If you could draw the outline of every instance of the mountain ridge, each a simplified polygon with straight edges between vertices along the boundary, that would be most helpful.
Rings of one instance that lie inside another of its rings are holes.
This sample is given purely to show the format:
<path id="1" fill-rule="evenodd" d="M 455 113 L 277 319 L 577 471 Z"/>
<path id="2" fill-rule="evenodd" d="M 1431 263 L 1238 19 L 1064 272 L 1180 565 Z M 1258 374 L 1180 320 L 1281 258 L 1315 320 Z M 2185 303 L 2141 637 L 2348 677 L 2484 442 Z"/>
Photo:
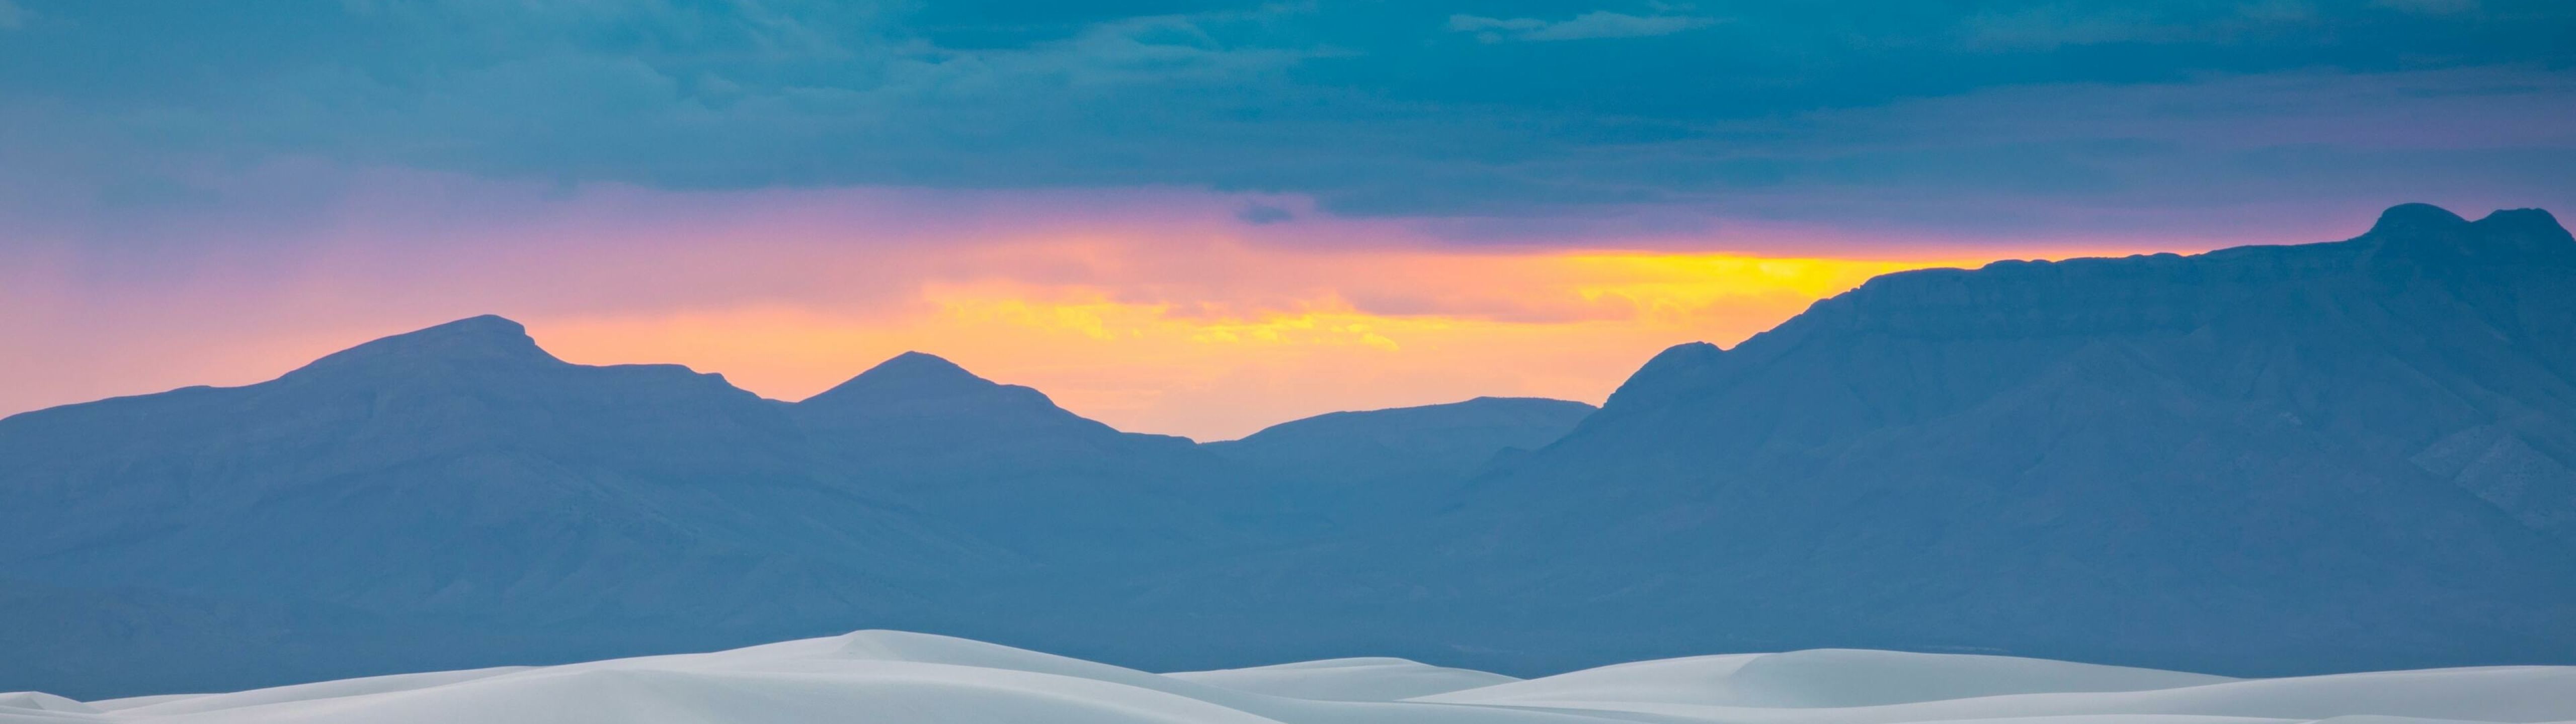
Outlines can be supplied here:
<path id="1" fill-rule="evenodd" d="M 104 613 L 60 637 L 144 630 L 119 617 L 164 615 L 207 622 L 200 670 L 157 670 L 154 681 L 393 671 L 316 652 L 381 624 L 368 649 L 459 665 L 628 655 L 845 630 L 861 621 L 1046 647 L 1158 668 L 1212 668 L 1361 651 L 1519 672 L 1707 651 L 1855 647 L 1984 650 L 2239 674 L 2562 660 L 2576 648 L 2576 245 L 2546 212 L 2499 212 L 2470 223 L 2437 208 L 2397 207 L 2347 242 L 1908 272 L 1818 302 L 1798 317 L 1725 350 L 1701 342 L 1666 349 L 1638 368 L 1598 410 L 1570 401 L 1481 399 L 1319 416 L 1230 442 L 1127 433 L 1056 406 L 1041 392 L 903 354 L 796 403 L 765 398 L 680 366 L 566 363 L 536 347 L 517 323 L 490 316 L 353 346 L 280 377 L 241 387 L 190 387 L 0 417 L 0 563 L 45 595 L 0 599 L 30 616 L 99 604 Z M 115 685 L 119 656 L 151 657 L 150 642 L 46 637 L 12 646 L 100 653 L 43 671 L 0 660 L 0 684 L 92 693 Z M 1162 644 L 1185 637 L 1201 648 L 1181 655 Z"/>
<path id="2" fill-rule="evenodd" d="M 1537 583 L 1500 580 L 1481 590 L 1607 627 L 1687 601 L 1746 630 L 1702 632 L 1736 646 L 1801 647 L 1908 638 L 1910 646 L 2004 646 L 2016 652 L 2135 663 L 2198 663 L 2261 640 L 2287 668 L 2201 668 L 2259 674 L 2371 661 L 2468 663 L 2548 659 L 2549 646 L 2576 646 L 2576 551 L 2563 527 L 2576 516 L 2576 391 L 2567 341 L 2576 340 L 2576 286 L 2558 262 L 2576 248 L 2545 214 L 2495 214 L 2475 224 L 2429 208 L 2400 207 L 2351 242 L 1901 273 L 1879 278 L 1730 349 L 1667 352 L 1693 362 L 1687 374 L 1649 367 L 1560 442 L 1470 483 L 1469 509 L 1421 541 L 1451 540 L 1443 565 L 1472 569 L 1549 556 L 1620 560 L 1654 555 L 1697 573 L 1621 603 L 1547 602 L 1551 589 L 1605 590 L 1656 578 L 1648 571 L 1602 571 Z M 1761 580 L 1771 599 L 1746 599 L 1715 582 Z M 1574 548 L 1540 551 L 1515 541 L 1574 541 Z M 2233 597 L 2192 601 L 2174 591 L 2223 591 Z M 2181 630 L 2232 633 L 2184 640 Z"/>
<path id="3" fill-rule="evenodd" d="M 1456 402 L 1382 409 L 1329 412 L 1276 424 L 1239 439 L 1201 443 L 1200 448 L 1274 478 L 1290 481 L 1300 498 L 1338 512 L 1332 516 L 1345 523 L 1384 519 L 1435 505 L 1464 477 L 1505 457 L 1552 443 L 1597 408 L 1587 403 L 1549 398 L 1480 396 Z"/>

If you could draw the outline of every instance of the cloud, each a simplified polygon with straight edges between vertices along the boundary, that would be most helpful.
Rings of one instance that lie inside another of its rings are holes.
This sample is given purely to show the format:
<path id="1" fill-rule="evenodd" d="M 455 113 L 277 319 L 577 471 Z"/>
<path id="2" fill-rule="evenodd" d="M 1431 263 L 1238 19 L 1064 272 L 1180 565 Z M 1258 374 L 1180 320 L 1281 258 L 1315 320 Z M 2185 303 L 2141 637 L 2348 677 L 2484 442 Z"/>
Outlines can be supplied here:
<path id="1" fill-rule="evenodd" d="M 241 219 L 137 218 L 30 244 L 0 245 L 0 337 L 41 355 L 0 355 L 0 376 L 28 383 L 0 387 L 0 412 L 198 383 L 239 384 L 267 378 L 321 355 L 377 336 L 489 312 L 527 322 L 541 343 L 575 362 L 684 362 L 778 399 L 807 396 L 905 349 L 943 354 L 995 378 L 1040 386 L 1073 408 L 1134 429 L 1226 437 L 1306 413 L 1497 394 L 1539 394 L 1597 399 L 1653 351 L 1685 339 L 1738 340 L 1877 273 L 2000 256 L 2046 256 L 2033 247 L 1947 259 L 1893 246 L 1827 258 L 1642 250 L 1656 240 L 1602 238 L 1600 248 L 1462 249 L 1403 221 L 1318 218 L 1260 226 L 1237 218 L 1245 208 L 1303 208 L 1297 199 L 1165 190 L 934 191 L 915 189 L 695 191 L 483 181 L 461 175 L 301 166 L 263 170 L 229 189 L 269 189 L 222 199 Z M 205 243 L 131 258 L 95 236 L 198 234 Z"/>
<path id="2" fill-rule="evenodd" d="M 2125 43 L 2234 45 L 2247 42 L 2280 42 L 2267 35 L 2303 27 L 2319 19 L 2320 10 L 2305 0 L 2254 0 L 2213 9 L 2184 5 L 2096 5 L 2076 3 L 2055 3 L 2005 8 L 1969 16 L 1961 25 L 1964 48 L 1981 51 L 2052 51 L 2065 48 Z"/>
<path id="3" fill-rule="evenodd" d="M 2443 15 L 2465 13 L 2478 10 L 2480 5 L 2478 0 L 2372 0 L 2371 5 L 2408 12 L 2432 15 Z"/>
<path id="4" fill-rule="evenodd" d="M 1449 16 L 1447 28 L 1459 32 L 1502 31 L 1524 32 L 1545 28 L 1551 23 L 1533 18 L 1502 19 L 1462 14 Z"/>
<path id="5" fill-rule="evenodd" d="M 1495 18 L 1462 14 L 1449 16 L 1447 27 L 1452 31 L 1473 33 L 1486 42 L 1499 42 L 1503 40 L 1548 41 L 1660 36 L 1708 26 L 1716 22 L 1712 18 L 1669 15 L 1640 16 L 1608 11 L 1590 11 L 1562 21 L 1549 21 L 1532 18 Z"/>
<path id="6" fill-rule="evenodd" d="M 1296 215 L 1289 210 L 1275 206 L 1255 203 L 1246 206 L 1235 214 L 1236 218 L 1246 223 L 1258 226 L 1282 223 L 1294 220 Z"/>
<path id="7" fill-rule="evenodd" d="M 2535 196 L 2549 177 L 2531 167 L 2566 148 L 2544 139 L 2521 155 L 2421 148 L 2427 139 L 2512 137 L 2569 92 L 2545 70 L 2576 62 L 2557 30 L 2576 22 L 2576 7 L 2533 0 L 2486 0 L 2485 11 L 2432 19 L 2359 4 L 2266 0 L 2147 4 L 2062 0 L 1832 10 L 1806 2 L 1728 5 L 1721 23 L 1675 7 L 1539 1 L 1506 13 L 1460 16 L 1403 3 L 1319 4 L 1146 0 L 1063 8 L 994 0 L 913 7 L 786 0 L 758 3 L 503 3 L 454 1 L 317 5 L 302 13 L 236 13 L 211 3 L 53 3 L 0 51 L 0 210 L 11 229 L 90 225 L 92 216 L 207 207 L 206 175 L 287 160 L 432 171 L 556 186 L 601 183 L 706 191 L 896 186 L 941 189 L 1181 188 L 1301 197 L 1297 216 L 1422 218 L 1458 231 L 1459 240 L 1518 244 L 1712 217 L 1923 225 L 1949 232 L 2046 235 L 2081 214 L 2045 210 L 2116 208 L 2210 191 L 2265 202 L 2406 179 L 2390 150 L 2438 155 L 2449 183 Z M 1977 114 L 1910 119 L 1888 110 L 1941 100 L 2014 103 L 1985 117 L 2048 126 L 2032 140 L 1961 137 Z M 2184 138 L 2028 92 L 2066 88 L 2169 100 L 2134 116 L 2206 132 Z M 2337 79 L 2290 106 L 2240 94 L 2237 81 L 2290 74 Z M 2320 120 L 2306 108 L 2340 108 L 2353 118 L 2314 126 L 2335 144 L 2306 144 L 2271 130 Z M 1478 42 L 1683 32 L 1668 42 Z M 1881 120 L 1824 137 L 1804 125 L 1814 114 Z M 2368 102 L 2399 88 L 2426 93 L 2406 117 Z M 2456 90 L 2416 85 L 2414 72 L 2444 72 Z M 2272 160 L 2236 142 L 2272 138 Z M 2241 113 L 2205 100 L 2244 101 L 2262 113 Z"/>
<path id="8" fill-rule="evenodd" d="M 1487 15 L 1455 15 L 1415 3 L 1279 3 L 1256 0 L 843 2 L 319 2 L 258 14 L 223 3 L 45 3 L 40 17 L 0 0 L 0 340 L 50 340 L 0 351 L 22 385 L 0 390 L 0 408 L 195 382 L 248 381 L 366 336 L 490 311 L 528 318 L 544 339 L 589 362 L 679 360 L 729 373 L 763 391 L 789 397 L 906 347 L 927 347 L 1147 430 L 1233 429 L 1320 406 L 1406 403 L 1389 390 L 1586 395 L 1670 342 L 1746 334 L 1857 274 L 1928 260 L 2315 241 L 2350 236 L 2389 203 L 2576 209 L 2576 100 L 2574 6 L 2556 0 L 2208 1 L 2010 0 L 1976 3 L 1729 3 L 1722 23 L 1683 7 L 1538 0 Z M 1323 369 L 1390 369 L 1369 394 L 1329 399 L 1295 388 Z M 1745 256 L 1836 261 L 1777 279 L 1745 271 Z M 1531 356 L 1526 374 L 1481 371 L 1496 351 Z M 1130 368 L 1155 354 L 1188 363 Z M 1635 42 L 1536 42 L 1660 35 Z"/>

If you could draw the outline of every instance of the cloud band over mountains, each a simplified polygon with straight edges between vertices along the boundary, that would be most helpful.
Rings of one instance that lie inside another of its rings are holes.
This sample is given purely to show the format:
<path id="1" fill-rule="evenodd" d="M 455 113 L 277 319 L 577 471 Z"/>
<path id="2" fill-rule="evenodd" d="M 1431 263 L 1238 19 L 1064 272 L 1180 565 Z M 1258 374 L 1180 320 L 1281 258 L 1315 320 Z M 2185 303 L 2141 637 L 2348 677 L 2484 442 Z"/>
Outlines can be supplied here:
<path id="1" fill-rule="evenodd" d="M 1989 249 L 1852 249 L 1822 258 L 1652 249 L 1652 237 L 1599 249 L 1446 247 L 1413 222 L 1313 216 L 1255 224 L 1238 209 L 1272 201 L 1196 192 L 830 190 L 684 193 L 608 186 L 549 191 L 441 175 L 390 173 L 333 178 L 334 193 L 294 219 L 244 219 L 240 244 L 157 248 L 144 264 L 101 273 L 79 247 L 31 246 L 0 253 L 0 286 L 13 301 L 1 321 L 33 339 L 79 341 L 0 361 L 14 377 L 51 382 L 12 389 L 6 406 L 16 409 L 192 384 L 253 382 L 385 330 L 498 311 L 526 322 L 547 348 L 580 362 L 674 362 L 717 372 L 770 397 L 799 399 L 903 350 L 934 351 L 1014 382 L 1042 385 L 1069 406 L 1130 428 L 1220 438 L 1312 412 L 1512 392 L 1599 399 L 1644 357 L 1680 338 L 1740 339 L 1875 274 L 1925 266 L 1978 263 Z M 1836 244 L 1816 231 L 1780 228 L 1765 235 Z M 166 222 L 137 222 L 134 238 L 156 238 Z"/>
<path id="2" fill-rule="evenodd" d="M 2576 198 L 2575 10 L 2543 0 L 1795 5 L 1752 3 L 1012 3 L 324 1 L 239 6 L 11 0 L 0 17 L 0 335 L 25 341 L 0 365 L 31 380 L 0 399 L 5 409 L 201 381 L 240 381 L 376 332 L 491 311 L 529 320 L 556 348 L 702 363 L 781 396 L 850 370 L 815 354 L 812 373 L 759 372 L 734 341 L 646 331 L 654 319 L 813 341 L 865 337 L 867 356 L 938 343 L 1000 375 L 1031 374 L 1081 408 L 1083 380 L 1112 377 L 1086 412 L 1149 429 L 1214 433 L 1295 415 L 1215 422 L 1149 410 L 1143 380 L 1309 377 L 1353 358 L 1290 370 L 1102 341 L 1099 356 L 1013 352 L 1042 344 L 995 320 L 1133 319 L 1140 340 L 1278 323 L 1375 332 L 1297 337 L 1424 350 L 1423 336 L 1454 336 L 1457 357 L 1419 362 L 1429 371 L 1529 349 L 1586 351 L 1544 381 L 1484 379 L 1489 391 L 1597 398 L 1644 352 L 1689 339 L 1731 340 L 1787 316 L 1815 294 L 1721 274 L 1685 284 L 1642 266 L 1616 282 L 1567 259 L 1622 255 L 1842 260 L 1832 279 L 1910 264 L 2337 239 L 2392 202 L 2567 209 Z M 1636 284 L 1703 287 L 1685 297 L 1775 300 L 1669 316 L 1584 289 Z M 1147 371 L 1113 371 L 1108 360 L 1193 359 Z M 1651 318 L 1666 321 L 1601 338 L 1565 333 Z M 611 330 L 628 343 L 580 343 L 581 330 Z M 1350 407 L 1436 401 L 1369 397 Z"/>

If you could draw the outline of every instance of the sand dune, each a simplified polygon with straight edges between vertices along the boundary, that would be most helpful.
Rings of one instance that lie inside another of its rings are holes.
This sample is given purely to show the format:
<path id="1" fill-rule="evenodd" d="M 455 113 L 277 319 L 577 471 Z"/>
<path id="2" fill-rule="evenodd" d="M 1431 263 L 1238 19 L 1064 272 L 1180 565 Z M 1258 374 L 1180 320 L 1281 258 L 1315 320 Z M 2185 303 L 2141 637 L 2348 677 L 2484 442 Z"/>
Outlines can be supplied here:
<path id="1" fill-rule="evenodd" d="M 1434 666 L 1400 658 L 1365 657 L 1322 660 L 1236 669 L 1170 673 L 1165 676 L 1236 690 L 1294 698 L 1346 701 L 1392 701 L 1492 686 L 1517 681 L 1514 677 L 1480 671 Z"/>
<path id="2" fill-rule="evenodd" d="M 1530 680 L 1388 658 L 1337 659 L 1241 669 L 1159 674 L 956 638 L 891 631 L 865 631 L 716 652 L 366 678 L 218 694 L 162 696 L 83 702 L 35 692 L 0 694 L 0 723 L 147 722 L 170 724 L 320 723 L 657 724 L 749 724 L 838 721 L 920 724 L 1039 722 L 1070 724 L 1519 724 L 1601 722 L 1848 724 L 2012 719 L 2018 724 L 2085 721 L 2131 724 L 2244 724 L 2333 720 L 2341 724 L 2391 724 L 2402 721 L 2546 722 L 2576 720 L 2576 667 L 2500 667 L 2389 672 L 2256 680 L 2020 658 L 1845 650 L 1704 656 L 1617 665 Z"/>

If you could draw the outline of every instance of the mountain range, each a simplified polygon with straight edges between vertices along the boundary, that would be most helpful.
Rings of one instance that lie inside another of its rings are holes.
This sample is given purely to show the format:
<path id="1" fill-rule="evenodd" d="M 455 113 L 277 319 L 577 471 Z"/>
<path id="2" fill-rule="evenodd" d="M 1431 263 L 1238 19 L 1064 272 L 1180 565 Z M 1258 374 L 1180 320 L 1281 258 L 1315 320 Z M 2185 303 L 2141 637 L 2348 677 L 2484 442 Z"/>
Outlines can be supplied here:
<path id="1" fill-rule="evenodd" d="M 2576 243 L 2543 211 L 2503 211 L 2472 223 L 2434 207 L 2391 208 L 2367 234 L 2347 242 L 1905 273 L 1881 277 L 1731 349 L 1684 345 L 1660 355 L 1564 439 L 1467 485 L 1460 510 L 1419 528 L 1438 569 L 1482 572 L 1475 589 L 1554 623 L 1519 648 L 1558 651 L 1595 644 L 1624 655 L 1669 648 L 1641 635 L 1633 621 L 1691 621 L 1686 646 L 1730 650 L 1801 648 L 1853 641 L 1926 650 L 2002 649 L 2028 655 L 2264 675 L 2333 670 L 2560 660 L 2576 651 Z"/>
<path id="2" fill-rule="evenodd" d="M 1684 344 L 1650 360 L 1602 405 L 1517 397 L 1317 416 L 1223 443 L 1123 432 L 929 355 L 904 354 L 802 402 L 771 401 L 680 365 L 577 365 L 552 358 L 510 320 L 478 317 L 363 344 L 257 385 L 189 388 L 38 410 L 0 420 L 0 620 L 39 622 L 0 630 L 0 686 L 85 697 L 237 688 L 366 674 L 709 649 L 873 626 L 935 631 L 1154 669 L 1216 668 L 1367 652 L 1525 674 L 1672 655 L 1832 646 L 1999 653 L 2256 675 L 2494 663 L 2576 663 L 2576 242 L 2544 211 L 2501 211 L 2473 223 L 2432 206 L 2403 205 L 2349 242 L 1899 273 L 1877 279 L 1730 349 Z"/>

